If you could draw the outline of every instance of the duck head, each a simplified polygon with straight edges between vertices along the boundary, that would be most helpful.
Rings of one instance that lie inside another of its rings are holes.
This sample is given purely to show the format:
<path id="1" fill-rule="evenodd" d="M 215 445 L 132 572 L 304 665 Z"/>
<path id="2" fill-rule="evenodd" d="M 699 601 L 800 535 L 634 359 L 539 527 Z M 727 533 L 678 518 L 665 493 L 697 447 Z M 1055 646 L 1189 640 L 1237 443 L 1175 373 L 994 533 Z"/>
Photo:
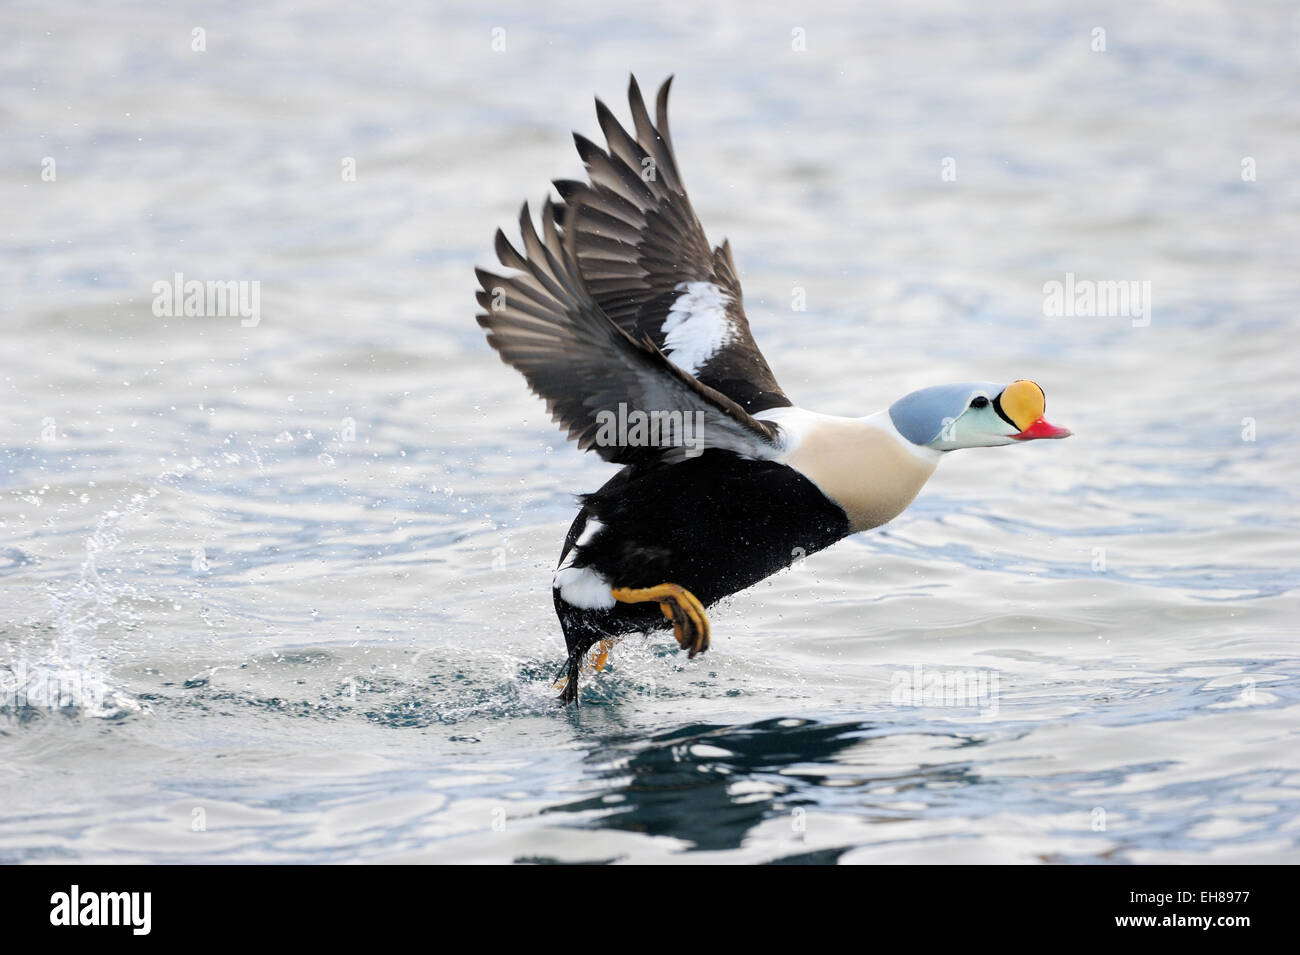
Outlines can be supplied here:
<path id="1" fill-rule="evenodd" d="M 908 394 L 889 407 L 889 415 L 895 428 L 911 443 L 941 451 L 948 451 L 960 448 L 997 446 L 1044 438 L 1063 438 L 1072 434 L 1069 430 L 1051 424 L 1044 419 L 1045 396 L 1041 386 L 1023 378 L 1006 385 L 983 382 L 972 382 L 928 387 Z"/>

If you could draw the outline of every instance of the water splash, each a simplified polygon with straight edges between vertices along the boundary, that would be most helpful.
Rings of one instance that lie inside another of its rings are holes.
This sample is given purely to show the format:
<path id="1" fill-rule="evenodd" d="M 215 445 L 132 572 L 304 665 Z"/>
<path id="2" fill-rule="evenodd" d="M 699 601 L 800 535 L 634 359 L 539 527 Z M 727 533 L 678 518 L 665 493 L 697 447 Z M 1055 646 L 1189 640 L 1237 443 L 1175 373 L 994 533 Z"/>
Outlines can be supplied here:
<path id="1" fill-rule="evenodd" d="M 53 621 L 53 639 L 45 651 L 30 659 L 14 658 L 0 670 L 0 710 L 20 714 L 48 710 L 96 718 L 114 718 L 145 711 L 148 706 L 114 684 L 111 671 L 123 648 L 110 640 L 113 632 L 139 630 L 143 619 L 133 605 L 154 603 L 158 599 L 110 572 L 105 563 L 121 543 L 125 524 L 144 513 L 169 482 L 183 478 L 205 467 L 203 460 L 192 458 L 154 476 L 148 487 L 101 514 L 85 544 L 85 555 L 75 582 L 68 586 L 51 585 L 48 589 Z"/>

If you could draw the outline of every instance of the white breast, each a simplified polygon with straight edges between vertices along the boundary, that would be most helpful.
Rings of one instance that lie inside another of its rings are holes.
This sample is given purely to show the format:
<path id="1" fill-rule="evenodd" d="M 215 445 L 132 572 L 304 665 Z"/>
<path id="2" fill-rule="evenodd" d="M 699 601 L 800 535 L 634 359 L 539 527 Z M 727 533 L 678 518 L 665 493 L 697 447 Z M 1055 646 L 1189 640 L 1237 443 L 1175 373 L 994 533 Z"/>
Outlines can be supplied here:
<path id="1" fill-rule="evenodd" d="M 942 452 L 912 444 L 895 429 L 886 411 L 858 419 L 825 415 L 797 408 L 776 408 L 761 412 L 755 417 L 777 423 L 781 430 L 782 454 L 777 460 L 799 471 L 846 512 L 854 532 L 869 529 L 893 519 L 909 505 L 937 467 Z"/>

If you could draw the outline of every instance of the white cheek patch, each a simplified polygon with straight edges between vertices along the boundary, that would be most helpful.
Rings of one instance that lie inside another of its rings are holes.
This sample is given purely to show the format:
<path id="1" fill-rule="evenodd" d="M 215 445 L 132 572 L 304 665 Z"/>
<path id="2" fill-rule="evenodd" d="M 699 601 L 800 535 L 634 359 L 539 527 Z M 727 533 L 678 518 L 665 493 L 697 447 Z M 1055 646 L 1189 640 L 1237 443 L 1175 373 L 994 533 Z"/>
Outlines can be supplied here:
<path id="1" fill-rule="evenodd" d="M 675 288 L 683 293 L 673 304 L 662 326 L 665 338 L 664 352 L 671 361 L 694 376 L 730 339 L 734 330 L 725 310 L 732 299 L 717 286 L 708 282 L 699 281 L 680 284 Z"/>
<path id="2" fill-rule="evenodd" d="M 557 571 L 553 579 L 553 586 L 559 590 L 561 598 L 567 603 L 583 609 L 608 609 L 613 607 L 616 603 L 607 580 L 593 568 L 589 567 L 578 568 L 566 567 Z"/>

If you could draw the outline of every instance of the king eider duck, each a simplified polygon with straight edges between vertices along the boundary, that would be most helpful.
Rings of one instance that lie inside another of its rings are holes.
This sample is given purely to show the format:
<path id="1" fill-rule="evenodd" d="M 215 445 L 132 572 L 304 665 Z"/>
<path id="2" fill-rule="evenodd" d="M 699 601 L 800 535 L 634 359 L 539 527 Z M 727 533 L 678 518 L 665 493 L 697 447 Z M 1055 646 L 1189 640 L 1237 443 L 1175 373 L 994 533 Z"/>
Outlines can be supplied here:
<path id="1" fill-rule="evenodd" d="M 574 133 L 590 182 L 556 180 L 559 201 L 544 201 L 538 232 L 526 202 L 521 212 L 522 252 L 498 229 L 494 249 L 509 278 L 478 269 L 478 321 L 502 359 L 521 373 L 571 440 L 622 468 L 597 492 L 583 496 L 553 577 L 553 600 L 567 645 L 560 703 L 575 702 L 588 651 L 599 644 L 585 670 L 600 672 L 615 641 L 627 633 L 670 627 L 691 659 L 711 645 L 707 607 L 854 533 L 879 527 L 910 505 L 947 451 L 1065 437 L 1071 433 L 1044 420 L 1044 391 L 1031 380 L 945 384 L 921 389 L 866 417 L 836 417 L 796 407 L 781 389 L 752 337 L 729 244 L 711 248 L 687 197 L 669 133 L 666 107 L 671 78 L 659 89 L 654 123 L 633 77 L 628 92 L 635 134 L 628 132 L 598 98 L 595 106 L 607 148 Z"/>

